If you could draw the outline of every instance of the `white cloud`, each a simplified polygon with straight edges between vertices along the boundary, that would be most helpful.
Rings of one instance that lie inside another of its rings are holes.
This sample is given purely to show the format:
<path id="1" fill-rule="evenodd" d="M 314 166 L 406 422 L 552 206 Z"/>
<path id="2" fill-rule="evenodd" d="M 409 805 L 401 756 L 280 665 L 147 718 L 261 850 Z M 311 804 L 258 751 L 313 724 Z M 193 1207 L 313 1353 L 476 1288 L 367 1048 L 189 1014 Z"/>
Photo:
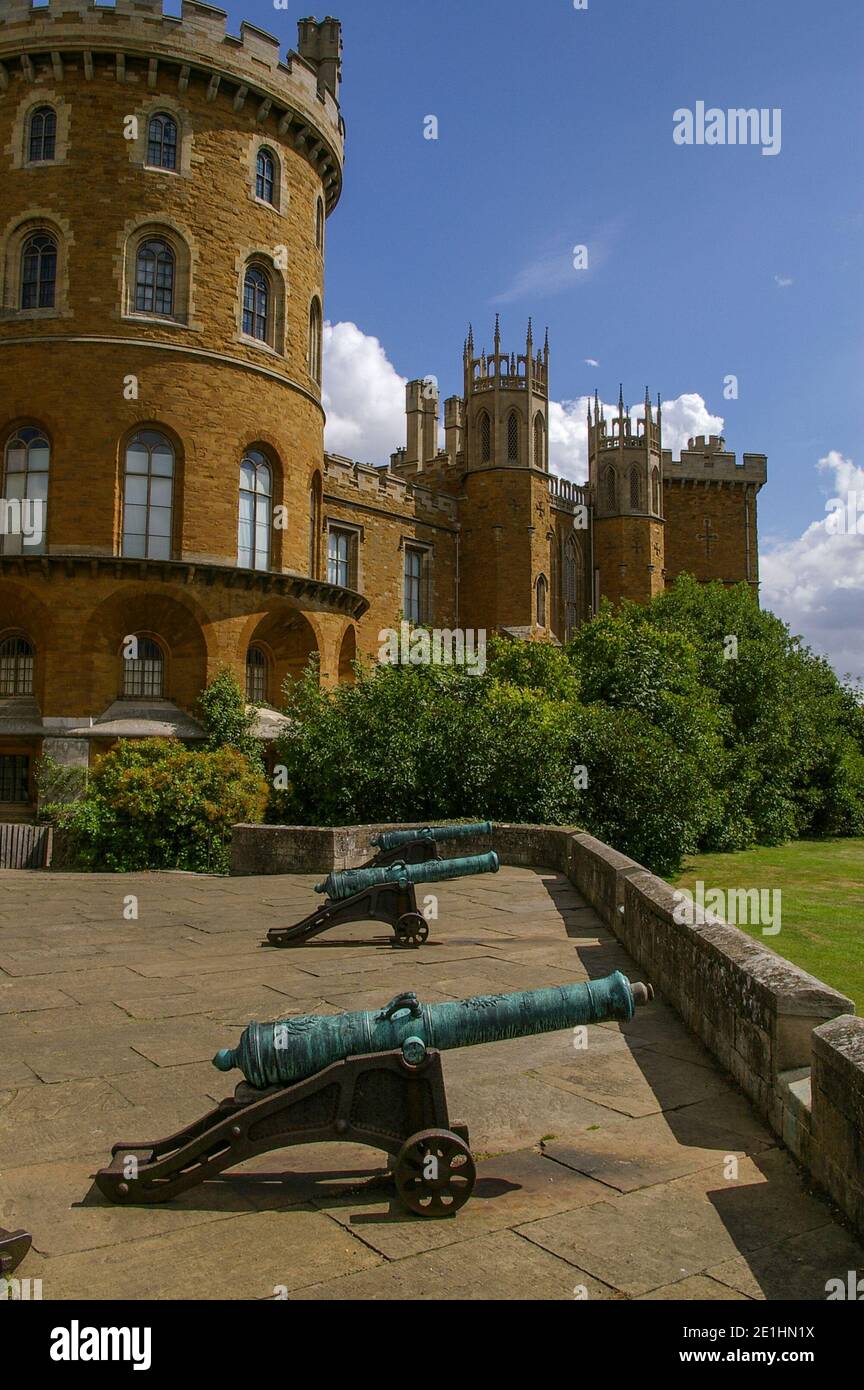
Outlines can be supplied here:
<path id="1" fill-rule="evenodd" d="M 832 510 L 811 523 L 798 539 L 777 541 L 760 554 L 762 604 L 789 623 L 793 633 L 800 634 L 808 645 L 828 658 L 838 674 L 864 679 L 864 530 L 860 535 L 847 524 L 843 533 L 835 524 Z M 817 470 L 826 477 L 822 487 L 827 499 L 840 498 L 846 506 L 850 493 L 854 495 L 853 508 L 864 509 L 864 469 L 833 450 L 817 464 Z M 864 527 L 864 515 L 858 524 Z"/>
<path id="2" fill-rule="evenodd" d="M 592 367 L 599 367 L 600 364 L 598 360 L 591 358 L 586 358 L 582 360 L 588 365 Z"/>
<path id="3" fill-rule="evenodd" d="M 366 334 L 352 322 L 326 323 L 324 327 L 324 379 L 323 402 L 326 413 L 325 446 L 329 452 L 344 455 L 363 462 L 386 463 L 392 451 L 405 442 L 405 379 L 396 371 L 377 337 Z"/>
<path id="4" fill-rule="evenodd" d="M 571 401 L 549 403 L 549 433 L 550 467 L 565 477 L 581 482 L 587 477 L 587 411 L 590 398 L 583 396 Z M 672 450 L 674 457 L 678 456 L 690 437 L 701 435 L 722 434 L 724 420 L 709 411 L 701 394 L 685 393 L 674 399 L 662 402 L 663 447 Z M 603 408 L 608 422 L 618 411 L 617 404 L 604 403 Z M 633 418 L 641 418 L 645 409 L 641 402 L 630 410 Z"/>
<path id="5" fill-rule="evenodd" d="M 794 282 L 791 277 L 786 277 L 776 274 L 774 277 L 775 282 L 779 288 L 785 288 L 791 286 Z"/>

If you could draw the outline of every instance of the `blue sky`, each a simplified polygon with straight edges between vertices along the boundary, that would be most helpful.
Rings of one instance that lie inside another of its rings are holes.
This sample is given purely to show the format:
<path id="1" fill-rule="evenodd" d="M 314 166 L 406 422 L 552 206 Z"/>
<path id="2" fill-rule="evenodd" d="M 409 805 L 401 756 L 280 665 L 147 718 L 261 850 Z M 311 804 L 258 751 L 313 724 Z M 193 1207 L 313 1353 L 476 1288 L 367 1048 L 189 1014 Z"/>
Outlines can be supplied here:
<path id="1" fill-rule="evenodd" d="M 343 108 L 348 130 L 345 193 L 328 226 L 326 313 L 331 323 L 350 323 L 375 340 L 401 378 L 437 374 L 444 395 L 461 390 L 461 347 L 468 318 L 487 342 L 498 309 L 506 344 L 519 350 L 529 313 L 542 331 L 549 324 L 552 353 L 551 395 L 572 402 L 598 386 L 604 399 L 641 399 L 646 383 L 668 400 L 696 392 L 711 415 L 724 417 L 728 448 L 769 454 L 769 482 L 760 499 L 763 548 L 800 542 L 809 525 L 820 519 L 841 475 L 818 460 L 837 457 L 861 466 L 862 276 L 864 104 L 861 100 L 864 4 L 851 0 L 590 0 L 582 11 L 569 0 L 438 0 L 429 6 L 404 0 L 333 0 L 344 34 Z M 782 109 L 782 148 L 773 158 L 750 146 L 679 146 L 673 142 L 673 112 L 703 101 L 709 106 Z M 244 17 L 295 46 L 297 10 L 246 0 L 228 7 L 232 32 Z M 380 459 L 380 449 L 362 431 L 357 456 Z M 588 246 L 589 269 L 573 270 L 572 247 Z M 737 375 L 739 399 L 723 399 L 726 375 Z M 438 117 L 438 140 L 424 140 L 424 117 Z"/>

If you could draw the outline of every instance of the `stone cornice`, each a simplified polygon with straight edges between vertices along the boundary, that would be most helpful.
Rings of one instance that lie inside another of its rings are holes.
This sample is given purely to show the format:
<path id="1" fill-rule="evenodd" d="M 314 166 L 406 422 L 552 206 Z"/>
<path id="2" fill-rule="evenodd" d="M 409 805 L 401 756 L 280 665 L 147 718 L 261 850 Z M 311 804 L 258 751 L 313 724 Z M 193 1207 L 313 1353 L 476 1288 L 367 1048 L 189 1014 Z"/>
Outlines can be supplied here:
<path id="1" fill-rule="evenodd" d="M 46 344 L 87 345 L 103 345 L 160 350 L 212 361 L 262 375 L 302 395 L 324 413 L 320 399 L 306 387 L 277 371 L 246 359 L 180 343 L 167 343 L 157 339 L 98 335 L 34 334 L 23 337 L 4 337 L 0 331 L 0 348 L 14 346 L 41 346 Z M 14 319 L 0 320 L 0 330 L 8 324 L 14 324 Z"/>
<path id="2" fill-rule="evenodd" d="M 287 598 L 299 607 L 341 614 L 358 620 L 367 610 L 370 604 L 364 596 L 354 591 L 300 575 L 242 569 L 235 566 L 182 561 L 132 559 L 125 557 L 64 554 L 0 556 L 0 578 L 42 578 L 51 582 L 69 579 L 109 577 L 130 582 L 152 581 L 185 585 L 219 586 Z"/>

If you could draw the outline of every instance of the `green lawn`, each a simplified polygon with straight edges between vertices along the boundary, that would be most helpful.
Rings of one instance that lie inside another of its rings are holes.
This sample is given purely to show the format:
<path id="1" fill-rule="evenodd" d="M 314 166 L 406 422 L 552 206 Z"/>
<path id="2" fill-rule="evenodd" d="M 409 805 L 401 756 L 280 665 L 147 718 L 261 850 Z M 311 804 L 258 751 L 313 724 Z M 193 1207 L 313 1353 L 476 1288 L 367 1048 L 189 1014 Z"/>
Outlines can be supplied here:
<path id="1" fill-rule="evenodd" d="M 827 839 L 800 840 L 783 846 L 761 847 L 732 854 L 703 854 L 688 859 L 674 885 L 694 890 L 697 879 L 704 883 L 706 897 L 710 889 L 782 889 L 780 934 L 763 936 L 760 927 L 741 924 L 741 929 L 805 970 L 854 999 L 859 1013 L 864 1012 L 864 839 Z"/>

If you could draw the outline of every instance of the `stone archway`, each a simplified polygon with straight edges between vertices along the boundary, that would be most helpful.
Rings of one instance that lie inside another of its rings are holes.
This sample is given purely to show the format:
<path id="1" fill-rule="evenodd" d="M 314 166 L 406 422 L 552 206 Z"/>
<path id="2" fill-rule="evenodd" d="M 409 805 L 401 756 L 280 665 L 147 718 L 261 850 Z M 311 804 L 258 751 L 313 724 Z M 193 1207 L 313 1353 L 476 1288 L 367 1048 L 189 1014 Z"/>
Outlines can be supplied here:
<path id="1" fill-rule="evenodd" d="M 319 649 L 314 630 L 305 615 L 296 609 L 287 606 L 263 617 L 243 634 L 240 657 L 244 670 L 248 648 L 254 645 L 266 653 L 269 666 L 266 685 L 267 702 L 279 706 L 282 702 L 282 692 L 286 680 L 298 680 L 303 674 L 312 656 L 317 654 Z"/>

